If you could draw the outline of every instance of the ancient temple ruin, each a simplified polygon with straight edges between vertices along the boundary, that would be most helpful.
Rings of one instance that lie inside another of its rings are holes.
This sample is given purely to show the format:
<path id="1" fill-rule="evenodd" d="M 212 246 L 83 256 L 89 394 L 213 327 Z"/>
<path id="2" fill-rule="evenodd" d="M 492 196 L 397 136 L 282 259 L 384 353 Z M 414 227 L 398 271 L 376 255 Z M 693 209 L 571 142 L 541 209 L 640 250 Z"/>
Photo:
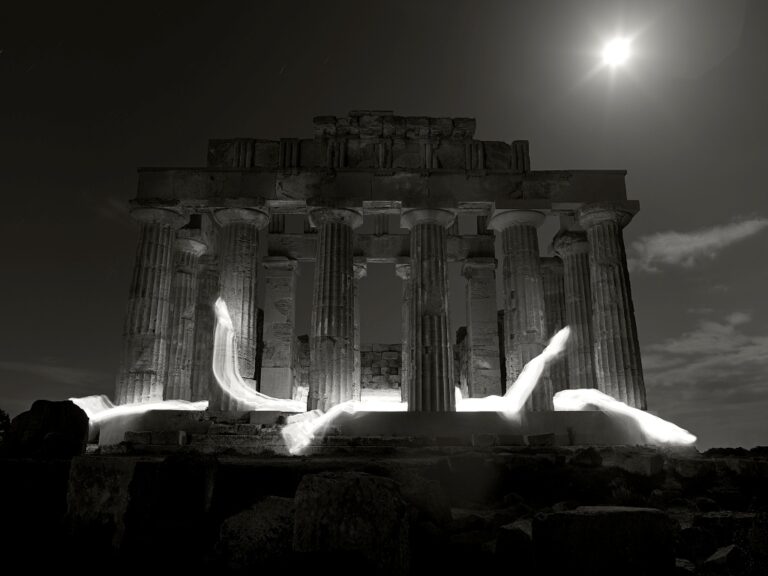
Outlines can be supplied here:
<path id="1" fill-rule="evenodd" d="M 237 402 L 221 393 L 211 373 L 215 298 L 221 295 L 228 305 L 238 339 L 240 373 L 253 388 L 275 398 L 292 398 L 300 369 L 294 310 L 299 261 L 315 262 L 308 372 L 308 409 L 323 409 L 361 395 L 360 312 L 356 289 L 369 264 L 392 263 L 402 281 L 402 322 L 399 381 L 410 411 L 453 411 L 456 380 L 452 336 L 449 329 L 448 262 L 460 262 L 466 282 L 467 333 L 462 344 L 467 394 L 476 398 L 503 392 L 530 359 L 539 354 L 554 331 L 566 324 L 573 329 L 565 358 L 553 365 L 527 404 L 530 411 L 552 410 L 552 394 L 561 389 L 594 387 L 634 407 L 646 409 L 645 391 L 622 231 L 639 209 L 638 201 L 626 199 L 625 170 L 531 170 L 528 141 L 499 142 L 474 140 L 475 119 L 404 117 L 385 111 L 353 111 L 346 117 L 316 116 L 313 137 L 272 140 L 237 138 L 210 141 L 205 168 L 142 168 L 131 213 L 141 226 L 124 334 L 124 353 L 117 381 L 117 403 L 151 402 L 166 399 L 210 400 L 209 410 L 237 410 Z M 559 218 L 560 230 L 551 241 L 555 256 L 543 257 L 537 230 L 547 217 Z M 496 274 L 503 274 L 503 322 L 498 322 Z M 258 276 L 264 274 L 263 314 L 258 310 Z M 357 233 L 365 218 L 373 221 L 373 233 Z M 495 253 L 496 235 L 501 237 L 501 253 Z M 266 257 L 261 257 L 260 242 L 266 242 Z M 460 230 L 458 219 L 473 225 Z"/>

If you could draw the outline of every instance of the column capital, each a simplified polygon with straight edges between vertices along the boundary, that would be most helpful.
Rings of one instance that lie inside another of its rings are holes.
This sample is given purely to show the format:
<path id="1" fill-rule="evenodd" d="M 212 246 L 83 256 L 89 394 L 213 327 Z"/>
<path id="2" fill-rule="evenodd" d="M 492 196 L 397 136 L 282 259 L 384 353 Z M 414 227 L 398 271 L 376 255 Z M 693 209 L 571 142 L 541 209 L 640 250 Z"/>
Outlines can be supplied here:
<path id="1" fill-rule="evenodd" d="M 568 230 L 560 230 L 554 237 L 552 245 L 556 254 L 562 258 L 576 254 L 589 253 L 589 244 L 586 233 L 582 231 Z"/>
<path id="2" fill-rule="evenodd" d="M 500 232 L 509 227 L 517 225 L 525 225 L 537 228 L 545 221 L 545 213 L 532 210 L 523 210 L 507 209 L 505 210 L 496 210 L 488 222 L 487 227 L 496 231 Z"/>
<path id="3" fill-rule="evenodd" d="M 401 224 L 404 228 L 411 229 L 418 224 L 431 223 L 438 224 L 445 228 L 449 227 L 453 223 L 456 218 L 456 210 L 440 208 L 413 208 L 404 210 L 401 215 Z"/>
<path id="4" fill-rule="evenodd" d="M 165 208 L 145 207 L 137 207 L 131 209 L 130 213 L 133 218 L 142 223 L 155 224 L 162 224 L 169 225 L 176 229 L 180 228 L 186 224 L 188 220 L 187 216 L 175 210 Z"/>
<path id="5" fill-rule="evenodd" d="M 552 257 L 540 257 L 540 264 L 542 271 L 547 270 L 559 274 L 563 274 L 564 268 L 562 260 L 559 257 L 556 256 Z"/>
<path id="6" fill-rule="evenodd" d="M 576 219 L 583 228 L 587 229 L 603 222 L 615 222 L 622 228 L 628 224 L 637 211 L 620 203 L 606 202 L 596 202 L 587 204 L 580 207 L 576 212 Z"/>
<path id="7" fill-rule="evenodd" d="M 295 271 L 298 267 L 298 261 L 287 257 L 279 256 L 264 257 L 261 262 L 264 268 L 268 270 L 274 270 Z"/>
<path id="8" fill-rule="evenodd" d="M 214 215 L 217 222 L 222 226 L 230 224 L 243 223 L 251 223 L 255 225 L 257 229 L 262 229 L 269 223 L 269 214 L 264 210 L 248 208 L 223 208 L 216 211 Z"/>
<path id="9" fill-rule="evenodd" d="M 316 207 L 309 209 L 308 216 L 311 225 L 316 228 L 326 223 L 339 223 L 348 225 L 353 229 L 360 227 L 363 222 L 362 210 L 347 208 Z"/>
<path id="10" fill-rule="evenodd" d="M 356 259 L 353 263 L 353 267 L 354 275 L 355 280 L 359 280 L 367 275 L 367 262 L 361 259 L 361 260 Z"/>
<path id="11" fill-rule="evenodd" d="M 396 263 L 395 266 L 396 273 L 399 278 L 406 281 L 411 279 L 411 265 L 408 261 L 408 263 Z"/>
<path id="12" fill-rule="evenodd" d="M 207 248 L 206 244 L 201 241 L 200 240 L 188 237 L 176 237 L 174 244 L 174 248 L 179 252 L 191 253 L 194 256 L 200 256 L 205 253 Z"/>
<path id="13" fill-rule="evenodd" d="M 495 271 L 497 263 L 495 258 L 485 257 L 478 257 L 476 258 L 469 258 L 463 263 L 462 270 L 462 275 L 466 278 L 470 278 L 479 270 L 488 270 Z"/>

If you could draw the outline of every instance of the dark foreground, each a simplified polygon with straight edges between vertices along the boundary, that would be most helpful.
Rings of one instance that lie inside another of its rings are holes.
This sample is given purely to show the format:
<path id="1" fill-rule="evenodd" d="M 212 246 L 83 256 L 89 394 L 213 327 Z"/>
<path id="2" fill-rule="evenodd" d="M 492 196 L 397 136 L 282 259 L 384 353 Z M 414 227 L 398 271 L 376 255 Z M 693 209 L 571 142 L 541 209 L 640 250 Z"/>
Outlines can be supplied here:
<path id="1" fill-rule="evenodd" d="M 698 451 L 630 446 L 549 446 L 546 437 L 524 439 L 530 445 L 513 445 L 515 438 L 475 436 L 470 443 L 443 439 L 330 438 L 316 445 L 311 456 L 291 457 L 256 448 L 258 443 L 273 437 L 273 426 L 217 425 L 207 431 L 210 442 L 195 442 L 159 444 L 168 434 L 135 434 L 132 441 L 110 449 L 85 448 L 81 428 L 68 443 L 67 432 L 52 434 L 28 423 L 14 446 L 6 443 L 0 458 L 0 558 L 4 570 L 17 566 L 26 573 L 154 573 L 158 571 L 217 574 L 256 573 L 411 574 L 497 573 L 524 574 L 768 574 L 768 449 Z"/>

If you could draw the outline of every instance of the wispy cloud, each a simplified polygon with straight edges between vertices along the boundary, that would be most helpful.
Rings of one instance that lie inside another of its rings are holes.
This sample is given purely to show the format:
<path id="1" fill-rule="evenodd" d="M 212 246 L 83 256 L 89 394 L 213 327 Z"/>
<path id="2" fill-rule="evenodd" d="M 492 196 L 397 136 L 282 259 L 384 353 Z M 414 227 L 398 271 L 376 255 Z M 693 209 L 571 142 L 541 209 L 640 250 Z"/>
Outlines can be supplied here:
<path id="1" fill-rule="evenodd" d="M 756 234 L 768 226 L 768 218 L 754 218 L 686 233 L 671 231 L 658 233 L 643 237 L 631 243 L 632 254 L 629 260 L 630 269 L 649 271 L 658 271 L 658 265 L 665 265 L 691 267 L 703 259 L 713 259 L 726 247 Z"/>
<path id="2" fill-rule="evenodd" d="M 716 320 L 701 319 L 695 328 L 678 336 L 643 348 L 643 364 L 651 409 L 660 412 L 684 427 L 687 422 L 695 435 L 694 423 L 710 433 L 709 441 L 704 437 L 704 445 L 721 444 L 729 440 L 722 435 L 727 428 L 735 442 L 746 443 L 745 436 L 757 438 L 760 434 L 757 423 L 761 421 L 753 412 L 765 410 L 768 405 L 768 336 L 749 334 L 745 329 L 752 320 L 751 314 L 737 310 Z M 768 429 L 763 424 L 761 440 L 751 440 L 768 444 Z M 746 421 L 755 430 L 739 432 L 740 426 Z"/>

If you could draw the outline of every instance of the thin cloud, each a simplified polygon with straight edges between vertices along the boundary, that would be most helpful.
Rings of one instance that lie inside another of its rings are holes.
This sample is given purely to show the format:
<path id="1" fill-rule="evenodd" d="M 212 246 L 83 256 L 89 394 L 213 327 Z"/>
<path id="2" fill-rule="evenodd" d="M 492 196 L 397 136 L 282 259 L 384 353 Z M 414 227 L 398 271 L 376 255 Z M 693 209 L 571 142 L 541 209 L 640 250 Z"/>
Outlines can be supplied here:
<path id="1" fill-rule="evenodd" d="M 757 428 L 756 411 L 763 411 L 768 403 L 768 336 L 747 334 L 743 328 L 753 320 L 747 312 L 738 311 L 726 315 L 717 320 L 701 319 L 695 329 L 643 349 L 643 366 L 651 410 L 656 411 L 697 435 L 697 427 L 709 431 L 711 439 L 703 438 L 700 447 L 708 446 L 717 438 L 719 443 L 730 441 L 742 443 L 765 443 L 765 435 L 768 431 L 763 424 L 762 433 Z M 712 426 L 730 430 L 727 436 L 712 434 Z"/>
<path id="2" fill-rule="evenodd" d="M 756 234 L 768 226 L 768 218 L 755 218 L 686 233 L 671 231 L 658 233 L 643 237 L 631 244 L 633 254 L 629 260 L 630 269 L 654 272 L 659 270 L 658 265 L 691 267 L 704 259 L 713 259 L 725 248 Z"/>

